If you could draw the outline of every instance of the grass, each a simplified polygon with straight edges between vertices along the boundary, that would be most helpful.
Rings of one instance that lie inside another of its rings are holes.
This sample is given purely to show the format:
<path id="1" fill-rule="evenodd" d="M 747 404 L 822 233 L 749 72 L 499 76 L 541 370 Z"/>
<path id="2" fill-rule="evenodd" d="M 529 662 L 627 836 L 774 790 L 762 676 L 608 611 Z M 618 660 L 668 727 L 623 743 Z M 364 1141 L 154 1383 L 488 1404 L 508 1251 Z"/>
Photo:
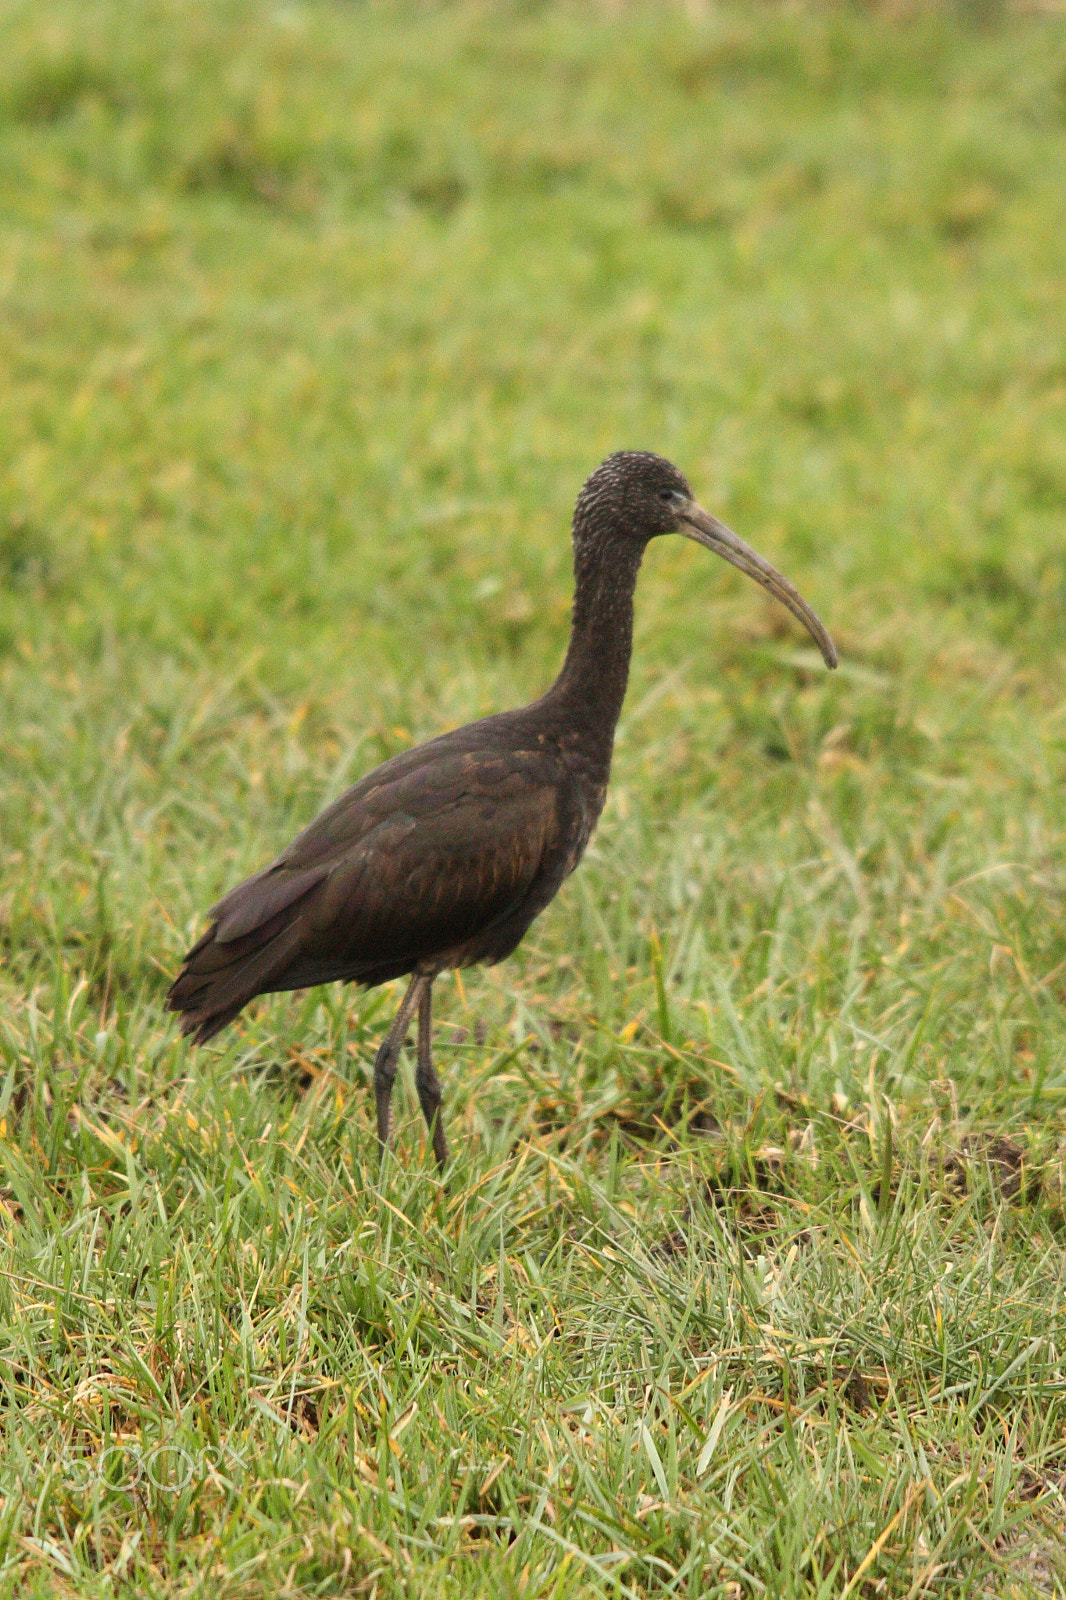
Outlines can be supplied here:
<path id="1" fill-rule="evenodd" d="M 1066 1593 L 1064 706 L 1066 651 L 1066 23 L 1054 13 L 726 5 L 707 9 L 214 3 L 4 0 L 0 100 L 0 676 L 4 707 L 0 910 L 1 1415 L 0 1593 L 15 1595 L 821 1596 L 1048 1595 Z M 589 858 L 511 962 L 439 985 L 439 1041 L 456 1162 L 443 1189 L 405 1081 L 396 1154 L 378 1180 L 367 1072 L 395 994 L 326 990 L 259 1003 L 216 1044 L 194 1053 L 178 1041 L 161 995 L 205 908 L 355 776 L 411 741 L 541 691 L 563 653 L 569 597 L 567 519 L 579 482 L 610 448 L 655 447 L 682 464 L 701 498 L 787 570 L 832 628 L 844 661 L 833 677 L 760 593 L 679 540 L 648 553 L 611 798 Z"/>

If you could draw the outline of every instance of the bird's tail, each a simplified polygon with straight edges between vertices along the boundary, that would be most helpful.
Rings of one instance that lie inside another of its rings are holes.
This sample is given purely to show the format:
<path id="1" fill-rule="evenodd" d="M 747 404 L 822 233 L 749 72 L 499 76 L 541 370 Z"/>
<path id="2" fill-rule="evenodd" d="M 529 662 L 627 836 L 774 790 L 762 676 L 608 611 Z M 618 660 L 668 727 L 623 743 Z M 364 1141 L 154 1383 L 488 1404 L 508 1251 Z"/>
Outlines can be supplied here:
<path id="1" fill-rule="evenodd" d="M 181 1014 L 181 1030 L 201 1044 L 222 1029 L 256 994 L 297 986 L 285 978 L 304 941 L 303 901 L 327 873 L 324 867 L 293 871 L 278 862 L 235 887 L 211 909 L 212 926 L 187 954 L 167 997 L 167 1008 Z"/>
<path id="2" fill-rule="evenodd" d="M 265 924 L 233 939 L 220 938 L 220 924 L 217 920 L 185 957 L 182 968 L 167 994 L 167 1008 L 180 1014 L 182 1032 L 201 1044 L 225 1027 L 252 997 L 272 988 L 296 955 L 302 940 L 300 921 L 288 910 L 278 913 Z"/>

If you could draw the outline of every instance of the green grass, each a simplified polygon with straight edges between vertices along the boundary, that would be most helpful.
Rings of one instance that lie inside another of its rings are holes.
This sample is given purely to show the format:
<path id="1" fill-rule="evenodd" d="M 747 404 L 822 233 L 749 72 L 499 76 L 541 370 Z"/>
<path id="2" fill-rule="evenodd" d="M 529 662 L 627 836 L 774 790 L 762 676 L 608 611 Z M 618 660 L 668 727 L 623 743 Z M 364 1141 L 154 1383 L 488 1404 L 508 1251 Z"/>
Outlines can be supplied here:
<path id="1" fill-rule="evenodd" d="M 2 0 L 0 92 L 0 1067 L 0 1592 L 14 1595 L 907 1597 L 1066 1594 L 1066 849 L 1066 19 L 1050 11 L 723 7 L 257 4 L 249 0 Z M 608 807 L 587 862 L 508 964 L 439 984 L 439 1046 L 455 1166 L 442 1189 L 405 1078 L 395 1156 L 378 1180 L 367 1073 L 396 994 L 329 990 L 260 1002 L 214 1046 L 188 1051 L 161 1005 L 166 983 L 213 897 L 268 857 L 341 786 L 406 743 L 540 692 L 562 657 L 569 599 L 568 515 L 581 480 L 609 449 L 650 446 L 679 461 L 700 497 L 790 574 L 829 624 L 844 659 L 834 676 L 762 594 L 679 539 L 650 550 L 638 598 L 638 642 Z"/>

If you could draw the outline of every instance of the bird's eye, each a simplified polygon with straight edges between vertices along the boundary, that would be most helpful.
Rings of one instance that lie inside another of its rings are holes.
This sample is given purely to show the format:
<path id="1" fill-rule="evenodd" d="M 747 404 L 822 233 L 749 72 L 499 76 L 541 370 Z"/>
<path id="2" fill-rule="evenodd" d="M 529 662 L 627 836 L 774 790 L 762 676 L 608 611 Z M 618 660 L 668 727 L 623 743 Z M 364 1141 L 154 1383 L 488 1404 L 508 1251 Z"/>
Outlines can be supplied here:
<path id="1" fill-rule="evenodd" d="M 668 489 L 659 490 L 658 499 L 665 504 L 669 504 L 673 499 L 673 491 Z"/>

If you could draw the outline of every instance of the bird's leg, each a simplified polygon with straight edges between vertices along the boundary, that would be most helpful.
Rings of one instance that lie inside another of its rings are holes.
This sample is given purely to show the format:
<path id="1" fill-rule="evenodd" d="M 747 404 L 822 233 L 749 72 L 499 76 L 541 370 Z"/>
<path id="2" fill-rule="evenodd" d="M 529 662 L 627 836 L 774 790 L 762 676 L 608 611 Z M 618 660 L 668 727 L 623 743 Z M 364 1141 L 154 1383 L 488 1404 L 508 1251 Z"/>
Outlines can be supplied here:
<path id="1" fill-rule="evenodd" d="M 441 1170 L 445 1169 L 448 1159 L 448 1149 L 441 1108 L 442 1098 L 441 1084 L 432 1062 L 432 978 L 429 978 L 420 995 L 418 1029 L 418 1062 L 416 1072 L 416 1085 L 422 1109 L 432 1141 L 434 1152 Z"/>
<path id="2" fill-rule="evenodd" d="M 382 1156 L 388 1143 L 391 1123 L 390 1103 L 399 1057 L 413 1012 L 432 980 L 424 974 L 416 973 L 413 977 L 394 1021 L 377 1053 L 374 1066 L 374 1083 L 376 1103 L 378 1140 Z"/>

